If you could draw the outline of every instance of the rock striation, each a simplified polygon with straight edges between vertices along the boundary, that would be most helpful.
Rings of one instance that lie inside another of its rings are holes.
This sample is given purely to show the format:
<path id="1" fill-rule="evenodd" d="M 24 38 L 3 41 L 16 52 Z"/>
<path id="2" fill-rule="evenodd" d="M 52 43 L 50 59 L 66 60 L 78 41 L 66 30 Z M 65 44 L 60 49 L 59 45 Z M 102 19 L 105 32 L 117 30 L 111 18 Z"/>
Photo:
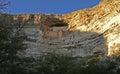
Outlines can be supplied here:
<path id="1" fill-rule="evenodd" d="M 25 42 L 27 45 L 28 43 L 28 48 L 26 51 L 26 55 L 29 56 L 34 56 L 44 54 L 51 52 L 58 52 L 65 53 L 65 54 L 69 53 L 76 57 L 77 56 L 85 56 L 92 55 L 98 53 L 102 53 L 110 56 L 113 55 L 120 55 L 120 0 L 102 0 L 98 5 L 92 8 L 91 8 L 80 10 L 66 14 L 62 15 L 44 14 L 24 14 L 14 15 L 4 14 L 0 14 L 0 18 L 8 18 L 8 16 L 12 18 L 10 21 L 17 22 L 21 21 L 22 24 L 25 25 L 24 30 L 28 38 Z"/>
<path id="2" fill-rule="evenodd" d="M 69 24 L 68 29 L 69 30 L 73 31 L 78 30 L 81 32 L 93 32 L 97 33 L 101 35 L 105 38 L 105 43 L 107 47 L 108 53 L 108 55 L 119 55 L 120 53 L 120 7 L 119 3 L 120 5 L 120 0 L 102 0 L 98 5 L 92 8 L 81 10 L 76 11 L 68 14 L 63 15 L 63 17 L 64 21 L 68 23 Z M 94 46 L 93 44 L 92 46 Z"/>

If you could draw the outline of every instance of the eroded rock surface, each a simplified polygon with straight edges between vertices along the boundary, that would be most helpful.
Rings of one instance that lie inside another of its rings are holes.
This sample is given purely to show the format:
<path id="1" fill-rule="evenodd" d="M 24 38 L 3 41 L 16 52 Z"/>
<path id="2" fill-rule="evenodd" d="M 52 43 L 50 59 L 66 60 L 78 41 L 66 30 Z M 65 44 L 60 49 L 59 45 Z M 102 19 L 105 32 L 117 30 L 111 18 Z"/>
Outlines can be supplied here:
<path id="1" fill-rule="evenodd" d="M 102 0 L 102 2 L 101 2 L 96 6 L 92 8 L 76 11 L 69 14 L 67 14 L 63 15 L 63 17 L 64 21 L 68 23 L 69 24 L 68 29 L 69 30 L 76 31 L 74 30 L 79 30 L 81 32 L 93 32 L 97 33 L 101 35 L 106 39 L 105 44 L 107 45 L 108 51 L 108 55 L 119 55 L 120 53 L 120 0 Z"/>
<path id="2" fill-rule="evenodd" d="M 26 55 L 28 56 L 32 56 L 44 54 L 55 51 L 55 52 L 59 52 L 66 53 L 64 54 L 70 53 L 74 56 L 84 56 L 91 55 L 97 52 L 103 53 L 109 55 L 120 55 L 120 0 L 102 0 L 98 5 L 92 8 L 81 10 L 62 15 L 58 15 L 46 14 L 48 15 L 42 14 L 23 14 L 15 15 L 1 14 L 0 17 L 6 18 L 6 16 L 11 17 L 12 17 L 15 22 L 20 21 L 21 19 L 21 23 L 26 26 L 25 27 L 24 29 L 26 34 L 28 37 L 29 38 L 25 41 L 28 45 L 28 49 L 26 51 Z"/>
<path id="3" fill-rule="evenodd" d="M 50 52 L 56 52 L 68 54 L 71 54 L 76 57 L 77 56 L 86 56 L 94 54 L 95 52 L 99 52 L 102 53 L 107 54 L 107 49 L 108 49 L 105 43 L 105 41 L 106 39 L 100 34 L 93 32 L 87 32 L 73 31 L 75 32 L 63 31 L 63 32 L 62 36 L 60 40 L 56 37 L 53 37 L 49 36 L 46 38 L 43 37 L 43 33 L 39 28 L 38 26 L 33 26 L 35 27 L 31 27 L 25 28 L 25 31 L 28 37 L 28 40 L 27 38 L 26 42 L 28 45 L 28 49 L 26 51 L 26 55 L 29 56 L 41 55 L 46 54 Z M 55 33 L 57 33 L 58 28 L 54 27 L 56 28 L 53 28 Z M 67 27 L 61 27 L 62 30 Z M 53 36 L 55 36 L 54 34 Z"/>

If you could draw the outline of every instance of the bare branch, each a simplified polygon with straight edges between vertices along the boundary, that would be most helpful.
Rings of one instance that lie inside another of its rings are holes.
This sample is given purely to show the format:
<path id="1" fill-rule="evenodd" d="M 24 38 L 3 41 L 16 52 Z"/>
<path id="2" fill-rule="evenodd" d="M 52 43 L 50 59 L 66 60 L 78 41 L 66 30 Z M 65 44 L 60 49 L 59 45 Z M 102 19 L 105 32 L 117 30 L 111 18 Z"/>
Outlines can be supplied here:
<path id="1" fill-rule="evenodd" d="M 6 10 L 8 5 L 10 5 L 10 1 L 6 0 L 0 0 L 0 13 L 2 13 Z"/>

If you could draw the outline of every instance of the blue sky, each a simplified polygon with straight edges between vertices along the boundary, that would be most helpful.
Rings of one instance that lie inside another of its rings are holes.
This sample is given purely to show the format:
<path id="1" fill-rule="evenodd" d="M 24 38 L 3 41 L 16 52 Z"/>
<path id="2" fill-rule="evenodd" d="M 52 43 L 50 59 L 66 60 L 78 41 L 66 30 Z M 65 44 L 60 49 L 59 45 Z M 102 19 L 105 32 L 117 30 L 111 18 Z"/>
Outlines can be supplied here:
<path id="1" fill-rule="evenodd" d="M 9 11 L 7 12 L 14 14 L 29 13 L 39 13 L 50 14 L 48 13 L 55 14 L 64 14 L 75 11 L 76 10 L 87 8 L 88 8 L 92 7 L 98 4 L 101 0 L 11 0 L 11 4 L 8 8 Z"/>

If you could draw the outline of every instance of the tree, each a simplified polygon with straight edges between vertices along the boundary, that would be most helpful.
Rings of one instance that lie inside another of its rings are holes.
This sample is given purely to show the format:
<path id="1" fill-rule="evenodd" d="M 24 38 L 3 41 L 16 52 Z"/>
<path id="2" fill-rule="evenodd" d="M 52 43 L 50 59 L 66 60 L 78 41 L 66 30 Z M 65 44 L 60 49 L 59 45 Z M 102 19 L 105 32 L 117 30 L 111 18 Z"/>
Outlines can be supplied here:
<path id="1" fill-rule="evenodd" d="M 17 55 L 19 51 L 26 49 L 26 47 L 24 43 L 25 42 L 23 42 L 26 37 L 24 34 L 24 32 L 22 28 L 23 28 L 23 25 L 20 20 L 18 23 L 18 21 L 14 21 L 12 16 L 8 14 L 0 14 L 0 74 L 15 74 L 13 73 L 16 66 L 19 63 L 18 58 L 19 60 L 19 56 Z M 4 10 L 9 3 L 9 1 L 1 0 L 0 1 L 0 12 L 3 13 L 2 11 L 4 11 Z"/>
<path id="2" fill-rule="evenodd" d="M 7 7 L 10 3 L 10 1 L 4 0 L 0 0 L 0 13 L 3 13 L 7 8 Z"/>

